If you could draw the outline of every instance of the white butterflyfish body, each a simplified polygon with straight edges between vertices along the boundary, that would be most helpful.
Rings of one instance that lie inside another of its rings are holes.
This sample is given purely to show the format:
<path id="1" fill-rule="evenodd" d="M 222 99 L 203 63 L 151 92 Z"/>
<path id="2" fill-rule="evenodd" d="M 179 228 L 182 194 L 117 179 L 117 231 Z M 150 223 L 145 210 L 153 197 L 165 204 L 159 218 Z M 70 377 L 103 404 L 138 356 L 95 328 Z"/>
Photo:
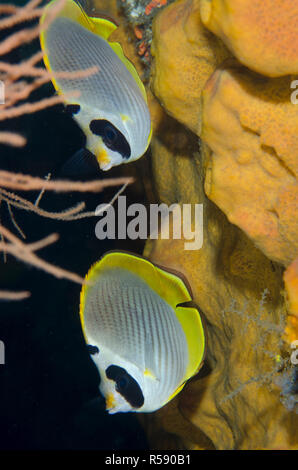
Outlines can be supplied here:
<path id="1" fill-rule="evenodd" d="M 203 362 L 205 347 L 205 337 L 200 314 L 196 308 L 183 306 L 183 303 L 191 301 L 191 296 L 182 279 L 142 258 L 131 254 L 113 252 L 106 255 L 89 270 L 81 294 L 80 316 L 86 342 L 97 352 L 91 356 L 95 363 L 101 376 L 100 391 L 105 397 L 107 410 L 111 413 L 132 411 L 143 412 L 152 412 L 165 405 L 182 389 L 188 379 L 197 373 Z"/>
<path id="2" fill-rule="evenodd" d="M 125 56 L 120 45 L 115 42 L 109 42 L 109 36 L 117 28 L 115 24 L 105 18 L 94 18 L 88 17 L 79 5 L 72 0 L 66 0 L 65 5 L 41 34 L 41 46 L 45 54 L 44 59 L 45 64 L 53 77 L 52 81 L 57 92 L 65 96 L 66 104 L 77 106 L 74 118 L 83 130 L 86 136 L 86 148 L 94 154 L 101 169 L 107 170 L 114 166 L 138 159 L 145 153 L 149 145 L 151 137 L 151 122 L 145 89 L 133 65 Z M 81 78 L 67 77 L 67 73 L 95 68 L 95 72 Z M 58 0 L 53 0 L 45 9 L 41 24 L 45 21 Z M 70 98 L 73 91 L 79 91 L 79 98 Z"/>

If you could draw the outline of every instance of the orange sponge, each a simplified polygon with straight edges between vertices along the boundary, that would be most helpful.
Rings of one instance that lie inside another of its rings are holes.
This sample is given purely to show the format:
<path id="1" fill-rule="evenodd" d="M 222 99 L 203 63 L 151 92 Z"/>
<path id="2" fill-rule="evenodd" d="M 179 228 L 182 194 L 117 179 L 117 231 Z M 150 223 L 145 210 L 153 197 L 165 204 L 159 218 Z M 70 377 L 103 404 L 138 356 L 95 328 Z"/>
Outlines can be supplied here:
<path id="1" fill-rule="evenodd" d="M 298 73 L 298 2 L 293 0 L 201 0 L 200 4 L 201 18 L 205 26 L 220 37 L 240 62 L 261 74 L 274 77 Z"/>

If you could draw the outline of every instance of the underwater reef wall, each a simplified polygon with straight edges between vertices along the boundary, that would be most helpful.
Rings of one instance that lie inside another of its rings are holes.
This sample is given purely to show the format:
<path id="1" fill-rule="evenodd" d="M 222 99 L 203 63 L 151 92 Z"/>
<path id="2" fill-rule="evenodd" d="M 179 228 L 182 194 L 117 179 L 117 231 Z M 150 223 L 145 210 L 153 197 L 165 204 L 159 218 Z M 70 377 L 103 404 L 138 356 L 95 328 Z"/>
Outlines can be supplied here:
<path id="1" fill-rule="evenodd" d="M 201 250 L 189 251 L 184 249 L 184 240 L 148 240 L 144 254 L 154 262 L 182 272 L 191 284 L 194 300 L 205 318 L 208 348 L 204 367 L 174 400 L 157 412 L 141 417 L 152 447 L 158 449 L 298 449 L 297 366 L 291 362 L 291 345 L 298 337 L 298 275 L 297 268 L 298 246 L 297 232 L 298 107 L 291 100 L 291 84 L 297 71 L 298 56 L 297 13 L 292 2 L 275 2 L 275 8 L 269 8 L 269 2 L 237 0 L 177 0 L 151 10 L 148 22 L 141 24 L 140 15 L 152 1 L 122 0 L 117 3 L 126 20 L 115 34 L 138 69 L 151 76 L 147 88 L 154 129 L 151 148 L 152 158 L 152 173 L 148 176 L 158 200 L 167 204 L 202 203 L 204 210 L 204 240 Z M 140 63 L 138 49 L 140 39 L 136 33 L 136 16 L 139 30 L 148 28 L 146 39 L 147 62 Z M 279 43 L 281 28 L 285 34 Z"/>
<path id="2" fill-rule="evenodd" d="M 203 95 L 202 140 L 209 145 L 204 150 L 208 164 L 208 175 L 205 180 L 205 189 L 207 196 L 221 208 L 231 222 L 240 227 L 269 258 L 287 267 L 296 258 L 298 251 L 298 221 L 297 217 L 298 197 L 297 185 L 298 169 L 297 157 L 298 153 L 298 109 L 289 98 L 290 94 L 291 76 L 278 79 L 270 79 L 257 75 L 236 63 L 230 66 L 224 64 L 216 70 L 204 88 Z"/>
<path id="3" fill-rule="evenodd" d="M 241 63 L 263 75 L 275 77 L 298 73 L 297 41 L 297 33 L 298 3 L 292 0 L 200 0 L 201 19 L 204 25 L 221 39 Z"/>

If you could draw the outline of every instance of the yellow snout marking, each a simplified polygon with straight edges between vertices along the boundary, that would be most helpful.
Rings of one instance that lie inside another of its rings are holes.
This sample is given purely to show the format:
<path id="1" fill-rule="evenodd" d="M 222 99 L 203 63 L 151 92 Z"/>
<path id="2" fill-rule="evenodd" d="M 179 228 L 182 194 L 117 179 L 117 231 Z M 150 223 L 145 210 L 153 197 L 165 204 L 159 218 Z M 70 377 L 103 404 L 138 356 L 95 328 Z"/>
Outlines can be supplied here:
<path id="1" fill-rule="evenodd" d="M 114 396 L 112 393 L 108 393 L 106 397 L 106 409 L 108 410 L 112 410 L 110 409 L 114 408 L 115 404 L 116 404 Z"/>
<path id="2" fill-rule="evenodd" d="M 99 164 L 105 164 L 103 165 L 110 163 L 110 159 L 106 150 L 107 149 L 101 148 L 100 148 L 98 153 L 96 157 Z"/>

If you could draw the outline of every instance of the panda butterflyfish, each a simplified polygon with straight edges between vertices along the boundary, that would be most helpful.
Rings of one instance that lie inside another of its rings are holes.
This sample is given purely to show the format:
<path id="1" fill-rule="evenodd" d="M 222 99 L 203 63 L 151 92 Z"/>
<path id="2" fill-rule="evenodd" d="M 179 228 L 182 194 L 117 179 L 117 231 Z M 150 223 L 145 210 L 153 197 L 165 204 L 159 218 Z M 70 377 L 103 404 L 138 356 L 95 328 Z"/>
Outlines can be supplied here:
<path id="1" fill-rule="evenodd" d="M 196 308 L 182 305 L 191 301 L 190 292 L 180 277 L 157 266 L 145 259 L 132 254 L 117 252 L 110 252 L 92 266 L 87 275 L 81 292 L 80 307 L 80 315 L 83 332 L 89 351 L 101 377 L 100 390 L 106 401 L 106 408 L 110 414 L 121 412 L 152 412 L 162 407 L 181 391 L 187 380 L 198 372 L 204 360 L 205 348 L 205 336 L 201 316 Z"/>
<path id="2" fill-rule="evenodd" d="M 65 5 L 45 29 L 41 31 L 40 38 L 41 46 L 44 53 L 44 62 L 52 77 L 53 84 L 58 94 L 66 95 L 65 100 L 69 108 L 73 110 L 74 117 L 86 135 L 86 149 L 93 154 L 102 170 L 107 170 L 114 166 L 138 159 L 145 153 L 149 145 L 151 137 L 151 121 L 147 101 L 146 91 L 132 63 L 125 57 L 121 45 L 115 42 L 109 42 L 110 35 L 117 27 L 113 22 L 105 18 L 95 18 L 87 16 L 82 7 L 72 0 L 66 0 Z M 80 71 L 95 67 L 96 72 L 84 78 L 75 78 L 71 75 L 67 79 L 67 72 Z M 41 20 L 41 25 L 48 19 L 52 9 L 56 6 L 58 0 L 53 0 L 46 7 Z M 70 97 L 72 91 L 79 91 L 79 98 Z"/>

